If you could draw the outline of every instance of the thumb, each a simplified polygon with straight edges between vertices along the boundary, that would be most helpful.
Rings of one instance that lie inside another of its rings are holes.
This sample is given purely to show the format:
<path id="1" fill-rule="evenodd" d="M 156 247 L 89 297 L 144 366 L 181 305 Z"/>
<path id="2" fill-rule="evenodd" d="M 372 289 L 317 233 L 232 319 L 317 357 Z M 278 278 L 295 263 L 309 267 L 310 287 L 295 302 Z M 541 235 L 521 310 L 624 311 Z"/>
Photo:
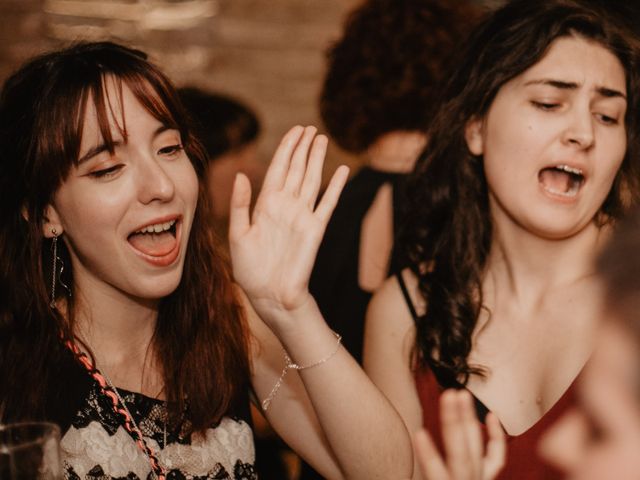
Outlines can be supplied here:
<path id="1" fill-rule="evenodd" d="M 229 234 L 229 241 L 233 242 L 243 236 L 250 229 L 249 209 L 251 201 L 251 187 L 250 182 L 245 174 L 239 172 L 236 176 L 233 187 L 230 203 Z"/>

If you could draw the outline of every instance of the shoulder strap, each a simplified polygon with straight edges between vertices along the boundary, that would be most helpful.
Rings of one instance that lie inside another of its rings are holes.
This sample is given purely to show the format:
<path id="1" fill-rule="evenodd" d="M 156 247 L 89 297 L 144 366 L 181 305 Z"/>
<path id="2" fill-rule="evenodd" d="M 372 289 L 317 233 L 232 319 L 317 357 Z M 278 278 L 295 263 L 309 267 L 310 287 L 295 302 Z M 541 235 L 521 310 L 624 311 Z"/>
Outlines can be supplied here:
<path id="1" fill-rule="evenodd" d="M 401 289 L 403 295 L 408 308 L 415 323 L 418 319 L 418 315 L 408 291 L 407 287 L 401 272 L 395 272 L 395 276 Z"/>

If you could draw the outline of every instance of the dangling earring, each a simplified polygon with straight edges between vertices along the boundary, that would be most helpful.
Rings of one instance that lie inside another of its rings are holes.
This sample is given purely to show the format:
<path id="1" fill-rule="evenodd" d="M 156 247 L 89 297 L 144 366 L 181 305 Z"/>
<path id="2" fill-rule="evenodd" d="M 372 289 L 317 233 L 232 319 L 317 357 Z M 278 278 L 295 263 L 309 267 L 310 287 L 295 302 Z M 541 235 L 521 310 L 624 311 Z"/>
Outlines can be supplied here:
<path id="1" fill-rule="evenodd" d="M 52 243 L 53 259 L 52 262 L 52 275 L 51 294 L 50 307 L 55 310 L 55 299 L 56 297 L 55 292 L 56 288 L 57 266 L 57 262 L 58 258 L 57 253 L 57 243 L 59 234 L 57 232 L 55 228 L 50 232 L 53 234 Z"/>

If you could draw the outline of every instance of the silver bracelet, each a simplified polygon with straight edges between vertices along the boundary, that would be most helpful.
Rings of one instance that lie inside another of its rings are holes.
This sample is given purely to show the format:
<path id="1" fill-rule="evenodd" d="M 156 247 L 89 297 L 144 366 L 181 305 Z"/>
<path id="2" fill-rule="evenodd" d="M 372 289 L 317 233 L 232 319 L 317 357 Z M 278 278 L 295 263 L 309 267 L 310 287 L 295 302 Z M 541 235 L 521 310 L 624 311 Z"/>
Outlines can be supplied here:
<path id="1" fill-rule="evenodd" d="M 320 365 L 326 362 L 336 355 L 340 348 L 342 337 L 335 332 L 333 332 L 337 339 L 336 348 L 328 355 L 320 360 L 309 365 L 303 366 L 293 363 L 286 351 L 284 351 L 285 365 L 279 378 L 266 399 L 262 401 L 262 407 L 264 412 L 266 412 L 277 393 L 283 382 L 284 378 L 289 370 L 302 370 L 312 368 Z"/>

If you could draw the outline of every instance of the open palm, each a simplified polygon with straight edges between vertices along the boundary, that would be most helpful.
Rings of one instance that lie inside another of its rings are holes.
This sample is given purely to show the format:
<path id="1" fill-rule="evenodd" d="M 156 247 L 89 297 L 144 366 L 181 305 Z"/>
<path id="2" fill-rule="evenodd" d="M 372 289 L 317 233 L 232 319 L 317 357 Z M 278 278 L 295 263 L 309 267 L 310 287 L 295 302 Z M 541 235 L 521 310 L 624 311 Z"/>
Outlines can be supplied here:
<path id="1" fill-rule="evenodd" d="M 326 137 L 317 134 L 314 127 L 294 127 L 284 137 L 273 157 L 252 215 L 250 217 L 251 190 L 249 181 L 244 175 L 239 174 L 234 186 L 231 202 L 229 235 L 232 264 L 235 279 L 245 292 L 257 312 L 266 320 L 276 311 L 294 310 L 309 300 L 308 282 L 318 248 L 326 227 L 348 175 L 348 169 L 342 166 L 336 170 L 321 200 L 317 204 L 322 178 L 322 170 L 327 143 Z"/>

